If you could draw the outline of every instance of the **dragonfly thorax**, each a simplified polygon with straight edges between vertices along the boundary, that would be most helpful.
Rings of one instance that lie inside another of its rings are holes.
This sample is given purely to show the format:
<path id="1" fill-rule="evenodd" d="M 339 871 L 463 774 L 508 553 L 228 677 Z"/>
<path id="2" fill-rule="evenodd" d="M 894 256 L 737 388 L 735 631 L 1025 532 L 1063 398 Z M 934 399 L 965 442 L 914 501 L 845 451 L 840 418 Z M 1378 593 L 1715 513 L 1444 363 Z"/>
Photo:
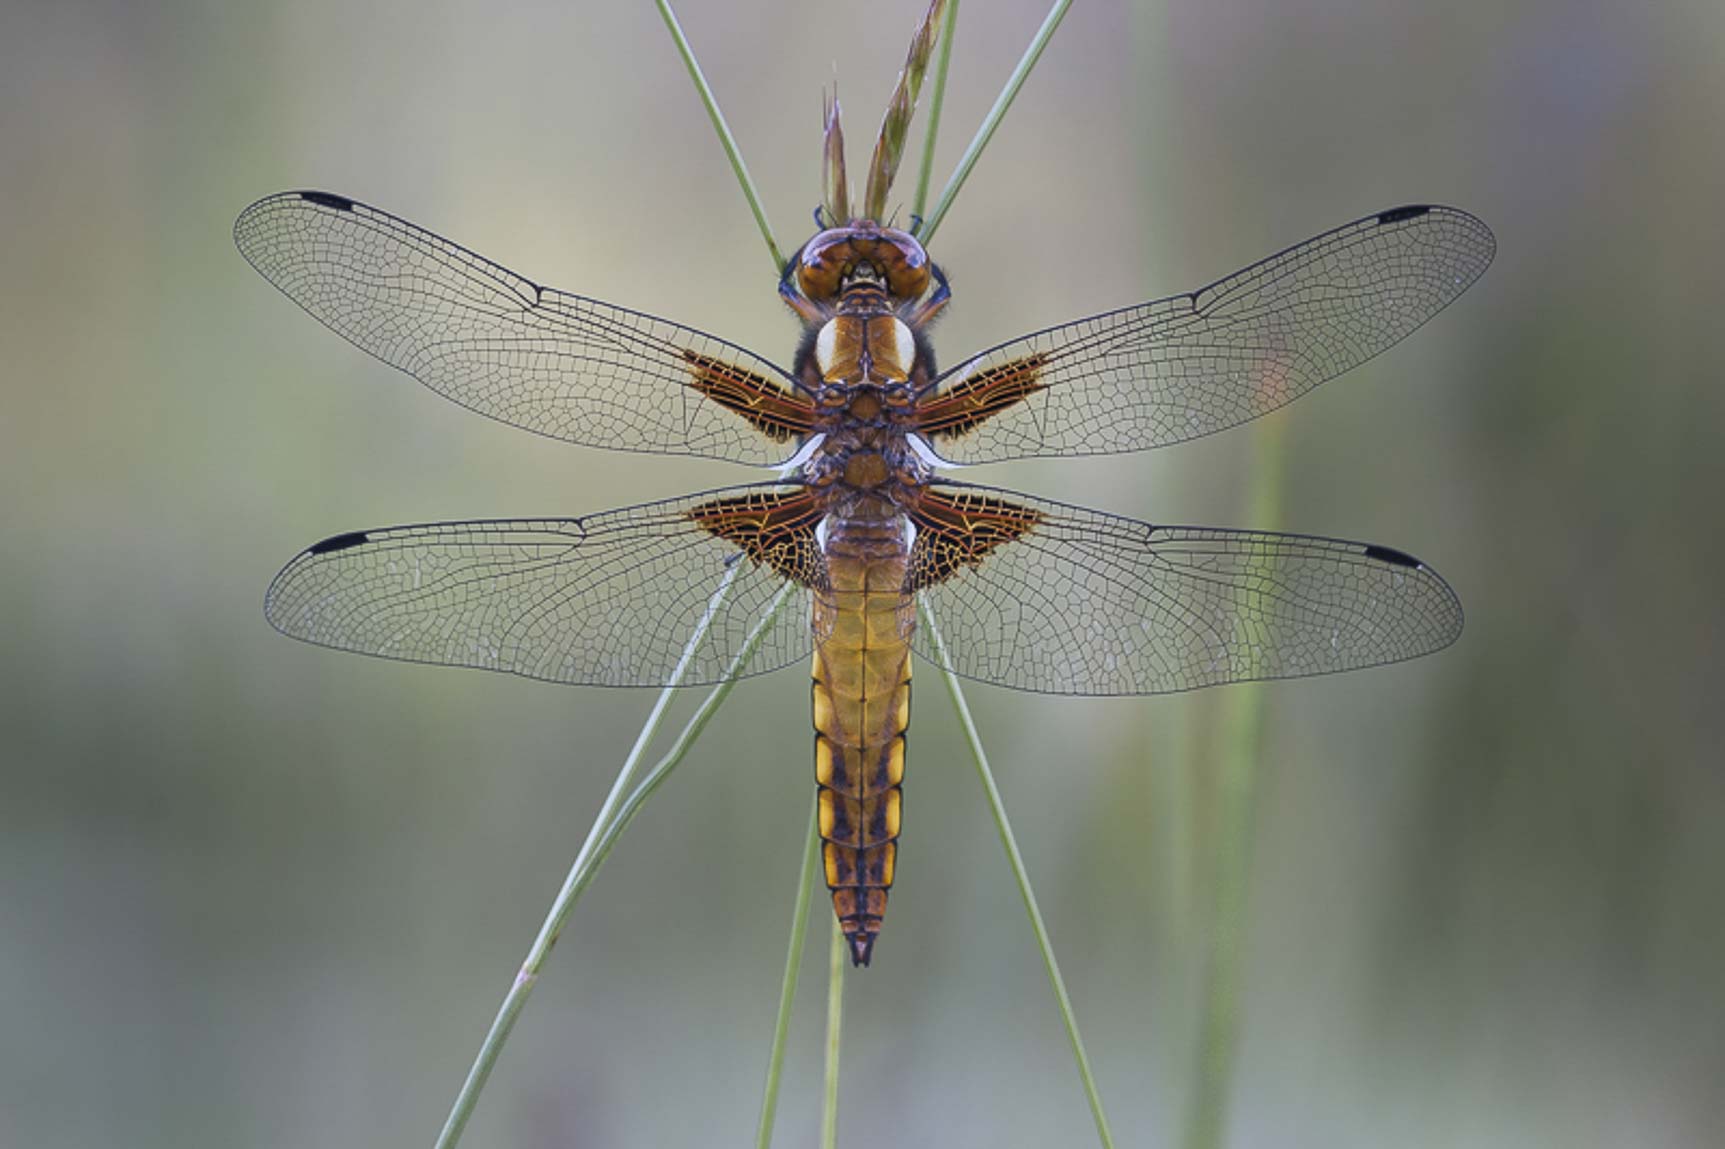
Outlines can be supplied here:
<path id="1" fill-rule="evenodd" d="M 912 448 L 904 431 L 888 427 L 847 429 L 827 434 L 818 449 L 800 468 L 800 480 L 815 488 L 830 490 L 840 487 L 884 496 L 897 501 L 896 493 L 927 484 L 933 476 L 932 468 Z"/>
<path id="2" fill-rule="evenodd" d="M 867 384 L 886 390 L 896 384 L 908 403 L 909 393 L 905 385 L 917 364 L 918 348 L 911 328 L 894 314 L 877 312 L 841 313 L 826 321 L 817 332 L 812 350 L 812 373 L 824 390 L 850 390 Z"/>

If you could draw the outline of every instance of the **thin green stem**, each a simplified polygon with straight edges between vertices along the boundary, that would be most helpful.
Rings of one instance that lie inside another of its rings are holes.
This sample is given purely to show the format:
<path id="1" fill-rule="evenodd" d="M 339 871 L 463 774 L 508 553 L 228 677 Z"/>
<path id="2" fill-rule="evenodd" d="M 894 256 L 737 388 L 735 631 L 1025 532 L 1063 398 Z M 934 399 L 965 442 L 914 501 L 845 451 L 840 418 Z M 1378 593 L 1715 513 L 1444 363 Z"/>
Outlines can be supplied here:
<path id="1" fill-rule="evenodd" d="M 941 670 L 967 741 L 1016 882 L 1017 882 L 1066 1031 L 1101 1144 L 1107 1149 L 1113 1149 L 1113 1141 L 1068 994 L 1019 849 L 959 679 L 952 668 L 949 653 L 926 599 L 920 596 L 918 602 L 923 625 L 929 628 Z"/>
<path id="2" fill-rule="evenodd" d="M 780 589 L 727 668 L 724 675 L 697 708 L 664 755 L 646 775 L 621 806 L 614 821 L 601 833 L 589 871 L 577 888 L 577 895 L 585 889 L 624 831 L 646 802 L 681 761 L 734 688 L 742 670 L 758 648 L 784 604 L 798 586 L 787 581 Z"/>
<path id="3" fill-rule="evenodd" d="M 1217 1149 L 1223 1142 L 1240 1026 L 1240 1000 L 1250 900 L 1250 879 L 1254 850 L 1254 817 L 1266 695 L 1260 684 L 1236 686 L 1226 708 L 1226 742 L 1219 780 L 1215 903 L 1199 1027 L 1198 1070 L 1188 1114 L 1186 1149 Z M 1273 417 L 1259 425 L 1259 450 L 1252 482 L 1250 522 L 1274 530 L 1280 517 L 1281 463 L 1281 422 Z"/>
<path id="4" fill-rule="evenodd" d="M 1056 0 L 1045 19 L 945 186 L 934 210 L 924 221 L 916 237 L 925 245 L 930 242 L 956 196 L 1071 4 L 1071 0 Z"/>
<path id="5" fill-rule="evenodd" d="M 944 19 L 927 123 L 912 211 L 912 216 L 920 218 L 926 206 L 938 129 L 942 112 L 959 4 L 959 0 L 949 0 Z"/>
<path id="6" fill-rule="evenodd" d="M 688 71 L 729 160 L 773 260 L 775 277 L 782 273 L 786 263 L 774 236 L 754 184 L 714 94 L 668 1 L 655 0 L 660 12 Z"/>
<path id="7" fill-rule="evenodd" d="M 811 810 L 796 897 L 765 1088 L 756 1139 L 757 1149 L 770 1149 L 790 1017 L 798 983 L 807 930 L 812 889 L 819 862 L 818 796 Z"/>
<path id="8" fill-rule="evenodd" d="M 885 218 L 887 200 L 899 169 L 918 97 L 942 27 L 947 0 L 931 0 L 913 36 L 903 68 L 887 104 L 871 159 L 863 204 L 864 217 L 878 221 Z"/>
<path id="9" fill-rule="evenodd" d="M 833 918 L 829 951 L 829 983 L 828 987 L 824 1085 L 820 1149 L 836 1149 L 839 1066 L 842 1026 L 844 965 L 847 947 L 844 935 L 836 917 Z"/>
<path id="10" fill-rule="evenodd" d="M 739 567 L 734 565 L 725 575 L 619 774 L 485 1037 L 435 1145 L 440 1149 L 455 1147 L 546 960 L 578 902 L 617 840 L 644 802 L 682 758 L 733 686 L 791 591 L 786 583 L 733 659 L 720 680 L 680 734 L 669 752 L 620 804 L 616 799 L 633 777 L 644 752 L 663 717 L 669 695 L 686 674 L 695 652 L 706 638 L 718 610 L 729 593 Z"/>

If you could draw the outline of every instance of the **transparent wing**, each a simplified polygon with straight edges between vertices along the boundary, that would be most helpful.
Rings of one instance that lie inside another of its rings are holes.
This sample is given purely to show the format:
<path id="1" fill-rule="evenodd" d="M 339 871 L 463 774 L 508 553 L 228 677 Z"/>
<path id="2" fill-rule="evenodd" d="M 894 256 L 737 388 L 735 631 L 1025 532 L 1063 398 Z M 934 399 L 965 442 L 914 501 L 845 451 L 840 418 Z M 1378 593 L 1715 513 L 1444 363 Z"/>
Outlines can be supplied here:
<path id="1" fill-rule="evenodd" d="M 1366 217 L 1289 249 L 1197 291 L 1055 327 L 993 348 L 941 375 L 938 390 L 920 404 L 927 432 L 940 453 L 960 464 L 1033 456 L 1081 456 L 1152 448 L 1207 435 L 1271 411 L 1393 346 L 1449 304 L 1482 274 L 1493 258 L 1496 243 L 1484 222 L 1446 206 L 1413 206 Z"/>
<path id="2" fill-rule="evenodd" d="M 346 340 L 466 408 L 520 428 L 586 446 L 701 456 L 762 465 L 778 464 L 791 454 L 807 403 L 783 371 L 751 353 L 698 331 L 615 306 L 546 288 L 412 224 L 347 198 L 320 192 L 287 192 L 262 199 L 240 214 L 233 233 L 241 254 L 273 285 Z"/>
<path id="3" fill-rule="evenodd" d="M 818 512 L 804 490 L 767 484 L 725 490 L 571 519 L 500 520 L 403 526 L 334 536 L 299 554 L 276 576 L 266 595 L 265 616 L 280 632 L 312 643 L 392 659 L 504 671 L 559 683 L 613 686 L 665 685 L 708 610 L 713 611 L 707 639 L 691 657 L 682 685 L 718 682 L 786 578 L 819 585 L 818 549 L 811 544 Z M 780 610 L 745 672 L 763 673 L 811 656 L 810 592 L 804 589 Z M 801 518 L 793 547 L 741 549 L 706 526 L 715 510 L 743 506 L 784 523 Z"/>
<path id="4" fill-rule="evenodd" d="M 1440 649 L 1460 636 L 1464 615 L 1455 593 L 1429 566 L 1390 548 L 1319 537 L 1217 528 L 1160 526 L 984 487 L 945 483 L 929 489 L 917 512 L 910 584 L 926 594 L 958 674 L 1015 689 L 1062 694 L 1111 695 L 1173 692 L 1233 682 L 1322 674 L 1405 660 Z M 922 626 L 913 640 L 919 654 L 939 664 L 932 635 Z"/>

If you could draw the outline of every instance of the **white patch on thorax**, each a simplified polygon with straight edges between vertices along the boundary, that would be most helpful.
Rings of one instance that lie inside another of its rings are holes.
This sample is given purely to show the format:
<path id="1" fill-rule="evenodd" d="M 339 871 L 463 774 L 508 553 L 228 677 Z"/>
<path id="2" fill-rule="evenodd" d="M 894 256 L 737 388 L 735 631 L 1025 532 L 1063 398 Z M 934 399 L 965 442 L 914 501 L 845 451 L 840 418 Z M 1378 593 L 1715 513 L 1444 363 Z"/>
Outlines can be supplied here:
<path id="1" fill-rule="evenodd" d="M 833 362 L 836 351 L 837 331 L 839 320 L 835 318 L 828 321 L 818 333 L 814 350 L 816 362 L 823 379 L 829 378 L 833 368 Z"/>
<path id="2" fill-rule="evenodd" d="M 916 350 L 912 330 L 901 320 L 895 316 L 891 318 L 899 368 L 908 374 L 915 362 Z"/>

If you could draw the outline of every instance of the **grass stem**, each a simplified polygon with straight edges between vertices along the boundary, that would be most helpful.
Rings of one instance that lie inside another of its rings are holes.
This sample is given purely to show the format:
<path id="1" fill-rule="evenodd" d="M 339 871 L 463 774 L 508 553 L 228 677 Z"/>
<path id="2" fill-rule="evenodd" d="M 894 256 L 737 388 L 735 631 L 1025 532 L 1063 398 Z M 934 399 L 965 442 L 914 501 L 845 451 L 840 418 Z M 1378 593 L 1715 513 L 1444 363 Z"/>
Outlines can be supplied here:
<path id="1" fill-rule="evenodd" d="M 918 598 L 922 624 L 928 627 L 943 675 L 968 744 L 1017 885 L 1023 899 L 1061 1017 L 1063 1021 L 1097 1132 L 1103 1149 L 1113 1149 L 1113 1141 L 1068 994 L 1021 855 L 976 726 L 932 612 L 924 598 Z"/>
<path id="2" fill-rule="evenodd" d="M 831 920 L 831 938 L 829 950 L 829 980 L 827 1002 L 827 1019 L 821 1137 L 820 1142 L 821 1149 L 836 1149 L 839 1067 L 842 1027 L 844 968 L 847 949 L 846 940 L 836 917 Z"/>
<path id="3" fill-rule="evenodd" d="M 933 212 L 924 221 L 916 236 L 925 245 L 930 242 L 963 184 L 1070 6 L 1072 0 L 1056 0 L 955 169 L 944 188 Z"/>
<path id="4" fill-rule="evenodd" d="M 812 806 L 805 844 L 775 1025 L 774 1034 L 756 1139 L 757 1149 L 770 1149 L 790 1017 L 798 983 L 807 930 L 813 884 L 819 864 L 818 794 L 816 804 Z"/>
<path id="5" fill-rule="evenodd" d="M 928 116 L 912 210 L 912 218 L 920 218 L 926 207 L 939 124 L 942 112 L 959 4 L 959 0 L 949 0 L 945 13 Z"/>
<path id="6" fill-rule="evenodd" d="M 687 69 L 729 160 L 773 260 L 775 277 L 782 274 L 786 261 L 776 241 L 754 184 L 714 94 L 670 5 L 668 0 L 654 0 Z"/>
<path id="7" fill-rule="evenodd" d="M 1266 695 L 1259 683 L 1235 686 L 1223 710 L 1226 726 L 1217 805 L 1215 899 L 1199 1024 L 1197 1074 L 1187 1120 L 1186 1149 L 1218 1149 L 1223 1144 L 1238 1043 L 1246 934 L 1248 926 L 1256 799 Z M 1259 449 L 1252 479 L 1250 523 L 1265 529 L 1275 530 L 1280 518 L 1282 435 L 1280 420 L 1272 417 L 1258 427 Z"/>
<path id="8" fill-rule="evenodd" d="M 619 774 L 489 1029 L 436 1142 L 437 1149 L 452 1149 L 458 1142 L 505 1043 L 544 965 L 581 897 L 620 836 L 645 801 L 683 757 L 730 692 L 794 587 L 788 583 L 781 589 L 732 660 L 719 684 L 715 685 L 664 756 L 619 805 L 617 798 L 627 787 L 668 706 L 669 696 L 685 674 L 691 660 L 710 630 L 712 621 L 729 592 L 740 565 L 733 565 L 720 584 Z"/>

